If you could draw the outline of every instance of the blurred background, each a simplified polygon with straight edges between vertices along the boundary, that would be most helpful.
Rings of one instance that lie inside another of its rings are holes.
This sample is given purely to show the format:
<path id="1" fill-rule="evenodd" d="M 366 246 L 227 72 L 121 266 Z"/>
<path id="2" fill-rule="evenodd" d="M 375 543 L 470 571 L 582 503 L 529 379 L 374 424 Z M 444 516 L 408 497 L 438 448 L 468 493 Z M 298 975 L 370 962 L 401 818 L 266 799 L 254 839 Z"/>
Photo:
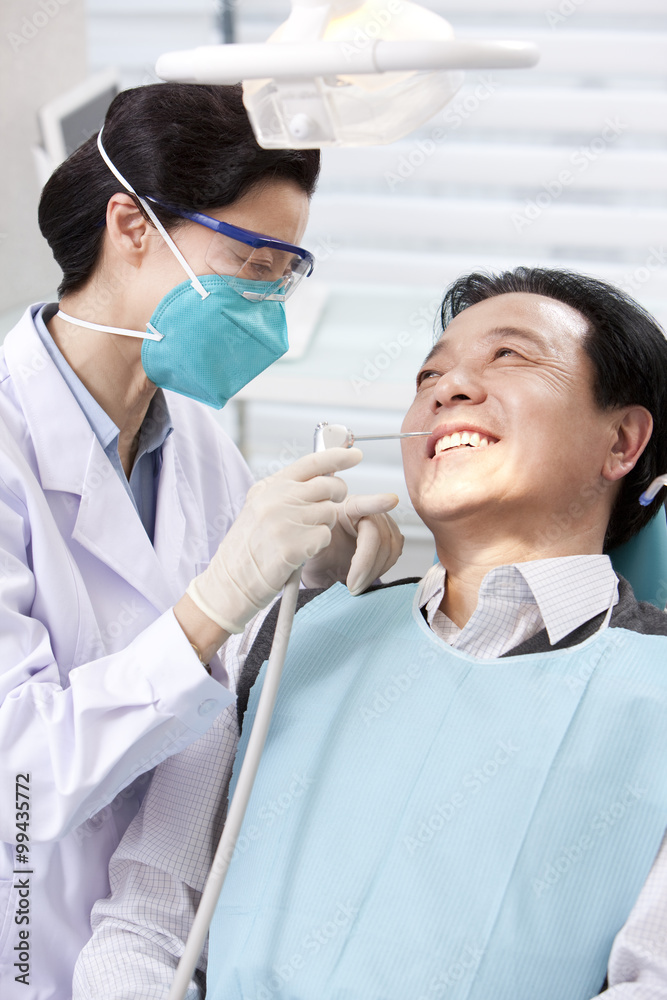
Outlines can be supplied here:
<path id="1" fill-rule="evenodd" d="M 624 288 L 667 326 L 667 0 L 424 0 L 421 4 L 449 19 L 458 37 L 525 39 L 538 43 L 542 56 L 535 70 L 472 72 L 453 102 L 424 127 L 399 143 L 383 147 L 324 150 L 322 174 L 303 244 L 316 255 L 317 269 L 288 304 L 292 347 L 288 356 L 256 379 L 217 417 L 242 449 L 256 476 L 267 475 L 312 449 L 312 431 L 319 420 L 345 424 L 357 434 L 397 432 L 413 394 L 414 374 L 433 341 L 439 304 L 448 282 L 471 269 L 502 269 L 522 264 L 571 268 L 601 277 Z M 115 90 L 158 82 L 153 67 L 161 52 L 224 41 L 263 41 L 289 15 L 289 0 L 3 0 L 0 12 L 0 340 L 32 301 L 53 301 L 60 275 L 35 222 L 40 189 L 56 159 L 91 135 Z M 403 483 L 399 441 L 366 443 L 362 465 L 346 475 L 352 491 L 397 491 L 401 501 L 396 515 L 407 538 L 405 553 L 388 578 L 422 574 L 434 559 L 430 536 L 413 511 Z"/>

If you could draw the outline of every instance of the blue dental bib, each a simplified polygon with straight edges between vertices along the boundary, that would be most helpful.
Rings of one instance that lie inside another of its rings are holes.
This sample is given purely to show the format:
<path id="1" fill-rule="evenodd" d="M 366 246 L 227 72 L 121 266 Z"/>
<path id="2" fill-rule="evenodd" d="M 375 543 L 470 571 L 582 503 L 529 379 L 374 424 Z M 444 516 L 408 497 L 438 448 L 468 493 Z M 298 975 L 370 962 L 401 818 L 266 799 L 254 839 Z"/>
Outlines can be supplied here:
<path id="1" fill-rule="evenodd" d="M 486 661 L 453 650 L 431 632 L 413 602 L 415 585 L 390 588 L 354 598 L 338 584 L 298 613 L 272 725 L 243 829 L 210 932 L 207 996 L 210 1000 L 492 1000 L 588 1000 L 601 989 L 613 938 L 626 920 L 657 854 L 667 823 L 667 639 L 609 627 L 574 648 Z M 235 773 L 244 754 L 264 672 L 251 692 Z"/>

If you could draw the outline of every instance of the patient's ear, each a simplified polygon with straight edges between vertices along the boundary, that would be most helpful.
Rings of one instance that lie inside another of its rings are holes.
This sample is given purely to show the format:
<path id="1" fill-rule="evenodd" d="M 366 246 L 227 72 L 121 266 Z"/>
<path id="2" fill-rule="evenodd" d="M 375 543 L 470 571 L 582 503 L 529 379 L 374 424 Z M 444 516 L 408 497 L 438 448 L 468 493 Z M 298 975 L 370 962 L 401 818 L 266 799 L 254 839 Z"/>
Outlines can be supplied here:
<path id="1" fill-rule="evenodd" d="M 602 470 L 603 477 L 612 483 L 619 480 L 629 473 L 634 467 L 649 441 L 653 427 L 653 418 L 645 407 L 637 405 L 620 409 L 617 413 L 614 429 L 615 436 Z"/>

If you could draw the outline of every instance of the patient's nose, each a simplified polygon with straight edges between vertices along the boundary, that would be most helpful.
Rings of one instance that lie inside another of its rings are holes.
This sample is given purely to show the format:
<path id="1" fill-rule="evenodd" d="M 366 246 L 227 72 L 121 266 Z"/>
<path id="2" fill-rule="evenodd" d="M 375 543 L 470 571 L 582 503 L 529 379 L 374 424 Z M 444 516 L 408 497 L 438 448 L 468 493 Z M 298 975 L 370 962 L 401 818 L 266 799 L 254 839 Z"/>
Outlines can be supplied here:
<path id="1" fill-rule="evenodd" d="M 462 402 L 467 402 L 475 404 L 483 402 L 487 394 L 480 374 L 468 363 L 461 363 L 451 368 L 438 379 L 433 395 L 433 401 L 434 409 L 456 405 Z"/>

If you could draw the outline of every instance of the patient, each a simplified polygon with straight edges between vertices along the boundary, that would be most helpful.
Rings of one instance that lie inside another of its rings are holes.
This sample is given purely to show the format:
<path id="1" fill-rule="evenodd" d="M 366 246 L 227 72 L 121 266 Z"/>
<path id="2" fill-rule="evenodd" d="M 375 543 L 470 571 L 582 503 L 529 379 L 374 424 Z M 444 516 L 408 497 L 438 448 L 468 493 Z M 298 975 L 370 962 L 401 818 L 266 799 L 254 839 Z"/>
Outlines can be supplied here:
<path id="1" fill-rule="evenodd" d="M 600 281 L 563 272 L 521 268 L 498 276 L 475 274 L 459 279 L 444 297 L 442 335 L 417 374 L 416 394 L 402 428 L 433 433 L 403 441 L 404 472 L 414 507 L 432 532 L 439 560 L 421 580 L 376 587 L 356 598 L 339 584 L 326 592 L 302 592 L 278 703 L 246 819 L 190 997 L 223 1000 L 574 1000 L 667 997 L 667 798 L 667 616 L 652 605 L 637 603 L 628 584 L 616 576 L 607 553 L 633 537 L 661 510 L 665 491 L 646 509 L 637 500 L 655 476 L 667 471 L 667 343 L 655 322 L 626 296 Z M 78 961 L 74 997 L 113 1000 L 166 997 L 220 833 L 241 721 L 240 760 L 253 720 L 276 613 L 275 608 L 224 647 L 227 671 L 237 682 L 238 706 L 227 710 L 204 738 L 157 768 L 143 806 L 111 861 L 111 895 L 93 910 L 94 935 Z"/>

